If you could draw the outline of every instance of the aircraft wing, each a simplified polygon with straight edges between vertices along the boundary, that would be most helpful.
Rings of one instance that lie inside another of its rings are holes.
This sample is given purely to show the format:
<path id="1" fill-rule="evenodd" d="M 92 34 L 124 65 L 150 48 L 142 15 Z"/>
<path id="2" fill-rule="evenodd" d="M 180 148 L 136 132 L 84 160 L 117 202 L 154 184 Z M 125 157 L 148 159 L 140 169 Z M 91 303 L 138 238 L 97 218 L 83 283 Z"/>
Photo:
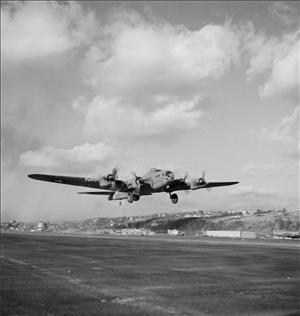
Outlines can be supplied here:
<path id="1" fill-rule="evenodd" d="M 98 179 L 92 178 L 79 177 L 65 176 L 56 175 L 36 174 L 31 174 L 27 177 L 37 180 L 50 182 L 64 184 L 78 186 L 94 188 L 101 189 Z M 126 190 L 127 186 L 122 180 L 114 180 L 115 187 L 119 189 Z"/>
<path id="2" fill-rule="evenodd" d="M 116 193 L 113 191 L 93 191 L 89 192 L 76 192 L 79 194 L 83 194 L 98 195 L 110 195 Z"/>
<path id="3" fill-rule="evenodd" d="M 210 188 L 214 187 L 227 186 L 232 185 L 240 183 L 238 182 L 234 181 L 236 182 L 208 182 L 200 188 Z"/>
<path id="4" fill-rule="evenodd" d="M 190 189 L 190 185 L 183 180 L 185 179 L 175 179 L 167 184 L 165 191 L 170 192 L 180 190 L 188 190 Z M 240 182 L 207 182 L 204 184 L 197 188 L 199 189 L 208 188 L 233 185 L 238 183 Z"/>
<path id="5" fill-rule="evenodd" d="M 27 177 L 37 180 L 51 182 L 63 184 L 73 185 L 80 186 L 91 186 L 87 184 L 91 181 L 87 181 L 86 178 L 82 177 L 81 177 L 61 176 L 57 175 L 35 174 L 31 174 Z"/>
<path id="6" fill-rule="evenodd" d="M 168 192 L 170 192 L 178 190 L 188 190 L 189 188 L 188 184 L 183 180 L 185 179 L 175 179 L 170 182 L 169 181 L 168 185 L 167 185 L 165 190 Z"/>

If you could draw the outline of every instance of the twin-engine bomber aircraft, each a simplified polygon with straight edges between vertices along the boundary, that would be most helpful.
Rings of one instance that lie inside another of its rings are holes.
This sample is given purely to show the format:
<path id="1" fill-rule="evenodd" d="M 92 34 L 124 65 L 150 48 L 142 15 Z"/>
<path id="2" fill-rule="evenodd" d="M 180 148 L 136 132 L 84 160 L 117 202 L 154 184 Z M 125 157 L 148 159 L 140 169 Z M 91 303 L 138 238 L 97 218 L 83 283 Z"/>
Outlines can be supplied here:
<path id="1" fill-rule="evenodd" d="M 72 177 L 68 176 L 61 176 L 41 174 L 31 174 L 27 176 L 33 179 L 57 183 L 71 185 L 100 189 L 102 191 L 82 192 L 77 192 L 80 194 L 107 195 L 109 200 L 121 200 L 126 199 L 130 203 L 140 200 L 140 196 L 163 192 L 169 193 L 171 202 L 175 204 L 178 202 L 178 195 L 174 191 L 186 190 L 184 191 L 232 185 L 239 183 L 240 182 L 205 182 L 205 173 L 203 172 L 202 177 L 195 178 L 190 181 L 187 180 L 187 174 L 182 178 L 175 178 L 173 171 L 152 168 L 143 176 L 138 176 L 133 172 L 133 178 L 125 181 L 118 179 L 117 170 L 115 167 L 111 173 L 97 178 Z"/>

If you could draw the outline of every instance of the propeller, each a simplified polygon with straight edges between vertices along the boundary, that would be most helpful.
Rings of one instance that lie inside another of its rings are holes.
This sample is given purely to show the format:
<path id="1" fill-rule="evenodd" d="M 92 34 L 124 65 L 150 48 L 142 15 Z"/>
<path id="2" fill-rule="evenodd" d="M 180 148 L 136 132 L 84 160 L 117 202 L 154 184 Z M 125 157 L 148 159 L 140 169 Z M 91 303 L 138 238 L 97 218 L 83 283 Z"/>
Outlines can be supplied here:
<path id="1" fill-rule="evenodd" d="M 135 183 L 139 185 L 144 183 L 144 179 L 141 177 L 136 175 L 136 173 L 132 171 L 133 172 L 131 172 L 135 179 Z"/>
<path id="2" fill-rule="evenodd" d="M 115 179 L 118 179 L 118 167 L 114 167 L 112 170 L 111 176 Z"/>
<path id="3" fill-rule="evenodd" d="M 118 173 L 117 175 L 118 171 L 118 169 L 119 168 L 115 167 L 113 168 L 111 173 L 105 176 L 106 180 L 114 180 L 118 179 Z"/>
<path id="4" fill-rule="evenodd" d="M 136 186 L 136 190 L 139 194 L 141 187 L 141 185 L 144 184 L 145 181 L 144 180 L 141 176 L 137 176 L 137 174 L 136 173 L 132 171 L 133 172 L 131 172 L 135 179 Z"/>
<path id="5" fill-rule="evenodd" d="M 188 184 L 187 181 L 188 176 L 188 172 L 185 172 L 184 176 L 182 180 L 187 184 Z M 185 193 L 188 194 L 190 193 L 190 190 L 185 190 Z"/>
<path id="6" fill-rule="evenodd" d="M 207 183 L 205 179 L 206 172 L 204 169 L 202 172 L 202 177 L 198 180 L 200 180 L 199 183 L 201 180 L 201 184 L 204 185 Z M 206 189 L 209 193 L 212 189 L 213 188 L 206 188 Z"/>
<path id="7" fill-rule="evenodd" d="M 185 174 L 183 178 L 183 180 L 185 183 L 188 177 L 188 172 L 185 172 Z"/>
<path id="8" fill-rule="evenodd" d="M 204 169 L 202 172 L 202 176 L 199 180 L 199 183 L 203 185 L 206 184 L 205 177 L 206 173 Z"/>

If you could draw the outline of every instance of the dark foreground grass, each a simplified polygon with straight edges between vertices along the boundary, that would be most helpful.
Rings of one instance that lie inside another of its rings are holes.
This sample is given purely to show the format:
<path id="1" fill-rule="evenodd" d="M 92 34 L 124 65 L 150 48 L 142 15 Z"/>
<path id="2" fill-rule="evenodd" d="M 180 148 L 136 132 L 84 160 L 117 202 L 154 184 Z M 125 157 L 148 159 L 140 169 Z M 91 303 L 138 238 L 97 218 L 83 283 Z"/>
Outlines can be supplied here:
<path id="1" fill-rule="evenodd" d="M 121 237 L 101 238 L 91 238 L 17 234 L 3 234 L 2 239 L 0 315 L 7 315 L 231 315 L 298 315 L 300 311 L 299 300 L 299 249 L 296 242 L 287 244 L 231 242 L 178 240 L 147 238 L 127 238 Z"/>

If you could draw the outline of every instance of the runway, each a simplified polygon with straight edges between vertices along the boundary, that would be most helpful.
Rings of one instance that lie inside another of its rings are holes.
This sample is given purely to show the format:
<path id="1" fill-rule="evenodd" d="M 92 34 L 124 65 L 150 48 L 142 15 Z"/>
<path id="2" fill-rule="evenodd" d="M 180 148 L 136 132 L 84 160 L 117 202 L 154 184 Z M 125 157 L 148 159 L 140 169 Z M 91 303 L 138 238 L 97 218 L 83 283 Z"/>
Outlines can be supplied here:
<path id="1" fill-rule="evenodd" d="M 9 233 L 1 235 L 1 300 L 0 315 L 229 315 L 296 315 L 300 313 L 299 296 L 300 289 L 299 262 L 299 242 L 271 242 L 176 238 L 92 236 L 85 237 L 44 234 L 20 234 Z"/>

